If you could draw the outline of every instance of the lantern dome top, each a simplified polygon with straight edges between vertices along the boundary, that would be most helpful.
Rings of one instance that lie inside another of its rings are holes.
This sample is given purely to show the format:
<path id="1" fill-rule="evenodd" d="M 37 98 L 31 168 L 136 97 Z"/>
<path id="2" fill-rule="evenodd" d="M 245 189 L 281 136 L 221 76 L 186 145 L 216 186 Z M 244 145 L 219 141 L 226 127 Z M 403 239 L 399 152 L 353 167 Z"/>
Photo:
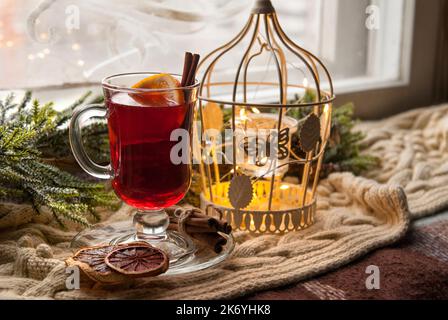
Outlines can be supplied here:
<path id="1" fill-rule="evenodd" d="M 274 8 L 270 0 L 256 0 L 248 21 L 241 31 L 229 42 L 219 47 L 204 57 L 199 67 L 199 72 L 202 76 L 201 86 L 199 90 L 199 97 L 200 101 L 242 106 L 271 107 L 302 107 L 327 104 L 334 100 L 334 91 L 331 76 L 324 64 L 314 54 L 295 43 L 289 38 L 281 26 Z M 301 103 L 292 102 L 297 95 L 307 89 L 311 89 L 315 94 L 314 100 Z M 327 91 L 322 90 L 323 85 L 327 87 Z M 269 90 L 259 90 L 263 88 Z"/>

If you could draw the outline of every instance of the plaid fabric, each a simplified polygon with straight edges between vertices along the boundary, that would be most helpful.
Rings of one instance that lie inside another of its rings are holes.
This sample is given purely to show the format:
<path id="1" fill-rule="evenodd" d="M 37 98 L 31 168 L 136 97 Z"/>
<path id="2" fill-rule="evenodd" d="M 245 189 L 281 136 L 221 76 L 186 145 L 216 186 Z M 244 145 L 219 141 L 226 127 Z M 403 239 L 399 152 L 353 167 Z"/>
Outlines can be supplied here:
<path id="1" fill-rule="evenodd" d="M 311 280 L 276 290 L 270 290 L 253 295 L 246 298 L 258 300 L 273 299 L 315 300 L 320 299 L 324 300 L 367 299 L 448 299 L 448 214 L 445 214 L 442 219 L 428 219 L 429 222 L 418 222 L 403 240 L 391 246 L 378 250 L 347 266 L 336 271 L 323 275 Z M 366 268 L 371 265 L 378 266 L 380 274 L 380 289 L 366 289 L 366 280 L 370 274 L 366 273 Z"/>

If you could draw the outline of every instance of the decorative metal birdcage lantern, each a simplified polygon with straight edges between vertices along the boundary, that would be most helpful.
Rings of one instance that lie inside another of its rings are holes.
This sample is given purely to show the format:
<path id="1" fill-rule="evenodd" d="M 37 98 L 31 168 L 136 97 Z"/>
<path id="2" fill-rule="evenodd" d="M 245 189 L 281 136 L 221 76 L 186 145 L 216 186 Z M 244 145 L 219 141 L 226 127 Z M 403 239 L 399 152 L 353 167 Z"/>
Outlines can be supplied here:
<path id="1" fill-rule="evenodd" d="M 334 97 L 332 79 L 327 69 L 317 57 L 290 40 L 281 27 L 271 0 L 257 0 L 248 21 L 240 33 L 228 43 L 216 49 L 205 57 L 199 68 L 202 79 L 199 91 L 199 101 L 196 116 L 200 125 L 196 126 L 195 136 L 201 148 L 194 150 L 194 158 L 198 164 L 202 189 L 201 206 L 210 214 L 219 214 L 237 230 L 246 230 L 256 234 L 269 233 L 283 233 L 303 229 L 313 224 L 316 207 L 316 189 L 325 148 L 330 134 L 332 104 Z M 328 86 L 327 92 L 322 89 L 323 85 Z"/>

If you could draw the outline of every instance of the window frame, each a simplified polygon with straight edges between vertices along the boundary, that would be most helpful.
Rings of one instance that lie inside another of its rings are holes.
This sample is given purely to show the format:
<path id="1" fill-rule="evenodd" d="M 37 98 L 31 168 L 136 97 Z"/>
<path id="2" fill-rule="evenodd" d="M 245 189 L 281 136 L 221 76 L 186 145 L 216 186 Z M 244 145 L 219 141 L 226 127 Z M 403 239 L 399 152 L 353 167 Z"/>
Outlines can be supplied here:
<path id="1" fill-rule="evenodd" d="M 391 32 L 383 32 L 369 31 L 368 36 L 369 46 L 367 52 L 367 76 L 355 77 L 341 80 L 341 79 L 334 80 L 334 86 L 337 94 L 346 94 L 386 88 L 403 87 L 409 85 L 410 81 L 413 40 L 413 27 L 415 19 L 415 12 L 416 0 L 403 0 L 401 40 L 401 50 L 399 59 L 400 61 L 397 78 L 393 79 L 384 78 L 378 69 L 391 67 L 383 63 L 388 61 L 386 58 L 391 49 L 388 45 L 390 42 Z M 386 14 L 387 9 L 391 7 L 392 2 L 385 0 L 370 0 L 371 5 L 377 5 L 380 9 L 380 13 L 381 25 L 389 25 L 390 21 L 398 18 Z M 328 25 L 323 27 L 322 33 L 330 33 L 335 39 L 334 28 Z M 337 7 L 340 0 L 331 0 L 333 8 Z"/>
<path id="2" fill-rule="evenodd" d="M 412 24 L 409 28 L 412 32 L 412 37 L 411 54 L 409 58 L 408 80 L 399 85 L 393 83 L 389 86 L 379 86 L 375 89 L 368 89 L 338 94 L 335 105 L 338 106 L 351 102 L 356 106 L 355 111 L 356 116 L 362 119 L 379 119 L 406 111 L 414 108 L 430 106 L 436 103 L 441 103 L 436 98 L 434 94 L 434 86 L 437 85 L 435 78 L 436 71 L 438 67 L 436 61 L 440 29 L 444 20 L 441 16 L 441 12 L 445 0 L 435 0 L 431 1 L 419 0 L 415 0 L 414 18 Z"/>

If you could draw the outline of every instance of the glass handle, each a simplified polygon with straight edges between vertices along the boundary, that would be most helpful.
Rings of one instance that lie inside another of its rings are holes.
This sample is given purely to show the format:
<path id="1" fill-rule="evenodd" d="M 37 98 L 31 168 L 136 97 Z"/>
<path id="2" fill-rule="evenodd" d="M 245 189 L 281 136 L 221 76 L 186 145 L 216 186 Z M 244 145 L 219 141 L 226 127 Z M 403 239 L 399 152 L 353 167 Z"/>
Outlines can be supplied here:
<path id="1" fill-rule="evenodd" d="M 107 110 L 102 104 L 92 104 L 84 106 L 75 109 L 69 127 L 69 138 L 71 149 L 76 160 L 83 170 L 94 177 L 101 179 L 109 179 L 113 177 L 111 165 L 103 166 L 96 163 L 89 158 L 82 144 L 82 127 L 87 120 L 93 117 L 100 117 L 105 118 L 107 115 Z"/>

